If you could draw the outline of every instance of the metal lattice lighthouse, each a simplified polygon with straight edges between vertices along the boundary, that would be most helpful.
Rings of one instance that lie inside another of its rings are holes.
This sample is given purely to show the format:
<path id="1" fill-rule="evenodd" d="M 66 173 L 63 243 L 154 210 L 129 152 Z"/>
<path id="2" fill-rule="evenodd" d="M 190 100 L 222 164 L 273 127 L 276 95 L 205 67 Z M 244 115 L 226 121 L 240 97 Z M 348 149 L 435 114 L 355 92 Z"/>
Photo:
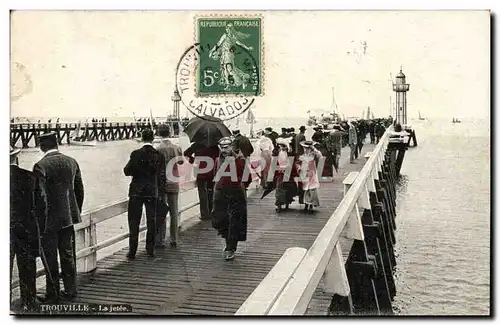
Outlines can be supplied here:
<path id="1" fill-rule="evenodd" d="M 393 90 L 396 94 L 396 110 L 395 114 L 396 122 L 402 125 L 407 125 L 408 121 L 407 120 L 407 98 L 406 94 L 409 90 L 410 85 L 406 81 L 406 77 L 401 68 L 396 78 L 395 82 L 393 82 Z"/>
<path id="2" fill-rule="evenodd" d="M 173 110 L 173 114 L 175 119 L 180 120 L 180 107 L 179 109 L 181 98 L 178 91 L 176 89 L 173 94 L 172 98 L 171 98 L 174 104 Z"/>

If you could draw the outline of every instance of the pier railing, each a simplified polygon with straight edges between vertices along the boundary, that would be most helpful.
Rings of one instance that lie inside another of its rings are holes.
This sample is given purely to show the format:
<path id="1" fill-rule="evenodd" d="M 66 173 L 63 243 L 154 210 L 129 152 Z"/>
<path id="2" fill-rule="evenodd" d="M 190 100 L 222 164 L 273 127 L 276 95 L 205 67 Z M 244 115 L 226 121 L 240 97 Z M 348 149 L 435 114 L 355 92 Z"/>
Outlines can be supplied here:
<path id="1" fill-rule="evenodd" d="M 105 248 L 118 243 L 128 238 L 129 234 L 128 230 L 125 232 L 100 242 L 97 241 L 97 225 L 105 221 L 122 215 L 127 213 L 128 207 L 128 198 L 127 198 L 86 211 L 82 212 L 82 222 L 75 225 L 75 239 L 76 249 L 77 269 L 79 273 L 86 273 L 94 271 L 97 267 L 97 252 Z M 179 222 L 183 213 L 199 205 L 198 200 L 179 209 Z M 147 228 L 146 223 L 146 219 L 144 216 L 141 220 L 140 233 L 140 239 L 144 238 L 145 232 Z M 194 180 L 184 184 L 182 192 L 185 192 L 196 188 Z M 45 275 L 45 271 L 43 267 L 37 270 L 37 277 Z M 12 288 L 19 287 L 19 279 L 12 280 Z"/>
<path id="2" fill-rule="evenodd" d="M 322 278 L 323 280 L 323 292 L 342 297 L 350 297 L 350 288 L 341 246 L 339 240 L 342 233 L 348 238 L 364 242 L 365 237 L 360 209 L 371 209 L 370 202 L 370 192 L 376 192 L 375 182 L 379 177 L 389 142 L 389 136 L 392 131 L 391 126 L 385 133 L 373 151 L 366 156 L 368 160 L 360 172 L 354 172 L 349 174 L 344 181 L 344 197 L 311 246 L 307 251 L 303 248 L 296 247 L 287 249 L 282 257 L 275 266 L 237 311 L 236 315 L 304 315 Z"/>

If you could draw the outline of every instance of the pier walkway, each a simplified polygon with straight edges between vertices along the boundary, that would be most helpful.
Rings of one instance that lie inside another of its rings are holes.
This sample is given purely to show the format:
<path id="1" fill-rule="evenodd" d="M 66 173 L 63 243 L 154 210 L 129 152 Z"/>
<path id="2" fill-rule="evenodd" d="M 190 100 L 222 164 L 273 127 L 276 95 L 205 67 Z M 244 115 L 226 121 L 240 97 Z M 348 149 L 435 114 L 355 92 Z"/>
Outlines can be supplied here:
<path id="1" fill-rule="evenodd" d="M 320 191 L 320 206 L 314 214 L 305 214 L 297 203 L 293 203 L 288 211 L 276 212 L 274 204 L 274 192 L 260 200 L 262 190 L 250 190 L 248 200 L 248 241 L 239 243 L 236 259 L 232 261 L 225 261 L 222 256 L 224 243 L 212 227 L 210 221 L 200 221 L 196 216 L 183 223 L 177 248 L 157 249 L 155 258 L 147 258 L 144 246 L 144 241 L 140 244 L 136 259 L 130 262 L 126 258 L 127 248 L 121 249 L 115 253 L 98 261 L 96 270 L 89 274 L 80 274 L 79 279 L 79 296 L 73 303 L 98 303 L 131 304 L 135 314 L 184 314 L 233 315 L 246 299 L 275 265 L 287 248 L 296 246 L 308 248 L 312 243 L 343 197 L 343 180 L 350 171 L 360 170 L 364 163 L 363 155 L 375 146 L 367 144 L 363 148 L 363 152 L 356 164 L 348 164 L 349 147 L 343 148 L 339 172 L 332 183 L 322 183 Z M 318 303 L 323 302 L 323 313 L 327 310 L 330 298 L 323 299 L 318 293 Z M 318 305 L 310 311 L 318 313 Z M 39 292 L 44 292 L 46 288 L 39 286 Z M 38 281 L 41 285 L 45 281 Z"/>
<path id="2" fill-rule="evenodd" d="M 225 261 L 222 256 L 224 245 L 223 240 L 217 236 L 209 221 L 198 221 L 180 233 L 179 247 L 156 250 L 156 258 L 147 258 L 143 242 L 134 261 L 126 261 L 127 247 L 97 262 L 97 269 L 94 274 L 81 276 L 79 284 L 79 296 L 74 303 L 98 303 L 131 304 L 135 313 L 144 314 L 233 315 L 279 260 L 287 248 L 295 246 L 309 248 L 343 197 L 343 180 L 349 172 L 362 169 L 364 159 L 362 154 L 357 164 L 349 164 L 346 150 L 344 150 L 340 169 L 332 183 L 323 183 L 320 192 L 320 206 L 315 214 L 304 214 L 298 204 L 292 204 L 289 211 L 275 212 L 273 192 L 260 201 L 260 190 L 248 197 L 248 241 L 239 243 L 237 254 L 234 261 Z M 316 304 L 312 303 L 311 313 L 317 314 L 321 308 L 325 314 L 331 297 L 324 297 L 318 292 Z M 363 154 L 371 150 L 373 145 L 364 145 Z"/>
<path id="3" fill-rule="evenodd" d="M 394 234 L 390 235 L 393 230 L 393 189 L 380 176 L 384 175 L 383 157 L 390 157 L 386 150 L 389 142 L 387 132 L 378 146 L 365 144 L 356 164 L 349 164 L 349 147 L 342 149 L 339 173 L 334 175 L 334 182 L 322 183 L 319 192 L 321 205 L 314 214 L 304 213 L 298 204 L 292 204 L 289 211 L 275 212 L 273 192 L 261 201 L 261 190 L 253 189 L 248 192 L 248 241 L 239 243 L 235 261 L 225 261 L 222 256 L 223 240 L 217 236 L 209 221 L 201 221 L 196 217 L 183 221 L 177 248 L 158 249 L 154 258 L 148 258 L 142 241 L 135 260 L 129 262 L 126 258 L 127 248 L 121 248 L 111 255 L 97 261 L 97 251 L 127 238 L 127 233 L 97 244 L 95 236 L 96 225 L 126 212 L 126 201 L 86 214 L 77 228 L 77 252 L 79 276 L 78 297 L 71 303 L 100 304 L 131 304 L 134 314 L 149 315 L 195 315 L 274 314 L 292 314 L 326 315 L 331 304 L 339 294 L 348 297 L 351 312 L 353 307 L 351 296 L 357 288 L 352 279 L 353 270 L 368 280 L 368 291 L 373 290 L 371 299 L 379 312 L 384 308 L 385 294 L 391 300 L 396 290 L 391 288 L 392 268 L 390 261 Z M 375 238 L 378 249 L 375 253 L 368 240 Z M 356 240 L 362 244 L 362 250 L 355 253 Z M 379 211 L 391 219 L 381 216 L 374 205 L 385 205 Z M 180 210 L 197 208 L 195 203 Z M 44 286 L 38 285 L 38 291 L 44 293 Z M 323 291 L 325 280 L 330 290 Z M 306 281 L 298 282 L 303 275 Z M 366 219 L 367 212 L 372 219 Z M 385 189 L 379 187 L 382 183 Z"/>

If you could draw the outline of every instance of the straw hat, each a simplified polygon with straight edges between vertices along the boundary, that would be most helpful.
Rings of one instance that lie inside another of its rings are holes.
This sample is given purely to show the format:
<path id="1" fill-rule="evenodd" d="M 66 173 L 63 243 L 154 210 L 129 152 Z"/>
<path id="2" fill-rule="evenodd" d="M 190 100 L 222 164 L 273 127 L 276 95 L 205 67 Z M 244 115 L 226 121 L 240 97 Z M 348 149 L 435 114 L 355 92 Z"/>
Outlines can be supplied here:
<path id="1" fill-rule="evenodd" d="M 278 138 L 277 137 L 276 142 L 279 145 L 288 146 L 290 142 L 290 139 L 282 138 Z"/>
<path id="2" fill-rule="evenodd" d="M 300 145 L 305 148 L 310 148 L 315 147 L 313 146 L 317 144 L 317 142 L 313 141 L 302 141 L 301 140 Z"/>

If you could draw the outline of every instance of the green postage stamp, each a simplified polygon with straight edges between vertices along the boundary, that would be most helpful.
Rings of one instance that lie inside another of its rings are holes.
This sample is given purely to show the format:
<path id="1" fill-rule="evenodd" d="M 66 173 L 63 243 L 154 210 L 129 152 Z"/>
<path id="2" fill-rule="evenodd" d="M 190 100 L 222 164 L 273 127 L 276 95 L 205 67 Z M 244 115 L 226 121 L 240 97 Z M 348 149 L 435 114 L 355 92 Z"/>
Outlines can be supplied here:
<path id="1" fill-rule="evenodd" d="M 197 41 L 203 50 L 199 55 L 196 87 L 198 96 L 221 95 L 233 95 L 258 96 L 261 92 L 262 30 L 262 17 L 215 17 L 200 17 L 196 18 L 197 30 Z"/>

